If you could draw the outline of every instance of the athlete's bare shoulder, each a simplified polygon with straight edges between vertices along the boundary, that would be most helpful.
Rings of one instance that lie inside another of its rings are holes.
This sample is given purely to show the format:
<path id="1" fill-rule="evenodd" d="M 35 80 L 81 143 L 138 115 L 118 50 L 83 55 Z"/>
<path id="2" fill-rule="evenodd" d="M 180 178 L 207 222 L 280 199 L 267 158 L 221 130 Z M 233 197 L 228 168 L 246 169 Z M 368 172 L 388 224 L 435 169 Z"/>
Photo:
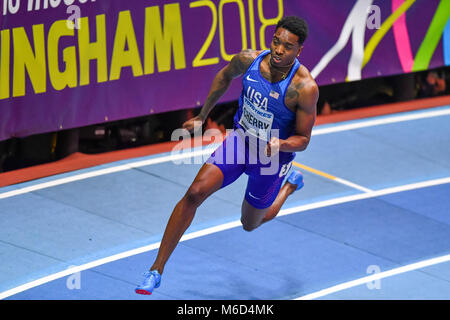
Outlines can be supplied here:
<path id="1" fill-rule="evenodd" d="M 301 65 L 298 69 L 291 82 L 287 90 L 286 97 L 286 104 L 292 111 L 297 110 L 297 108 L 306 109 L 316 108 L 318 97 L 319 92 L 318 87 L 314 79 L 311 75 L 309 71 L 305 66 Z"/>
<path id="2" fill-rule="evenodd" d="M 251 64 L 259 54 L 262 51 L 260 51 L 248 49 L 242 51 L 235 55 L 234 55 L 227 68 L 228 70 L 232 76 L 234 78 L 241 75 L 245 73 Z"/>

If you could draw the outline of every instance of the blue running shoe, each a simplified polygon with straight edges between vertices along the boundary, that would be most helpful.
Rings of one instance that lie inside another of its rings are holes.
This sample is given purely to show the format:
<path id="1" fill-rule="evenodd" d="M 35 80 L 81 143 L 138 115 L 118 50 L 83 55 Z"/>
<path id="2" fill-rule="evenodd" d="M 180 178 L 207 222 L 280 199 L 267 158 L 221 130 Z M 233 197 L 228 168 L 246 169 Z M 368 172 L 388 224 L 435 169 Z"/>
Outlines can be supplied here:
<path id="1" fill-rule="evenodd" d="M 157 270 L 152 270 L 154 271 L 148 271 L 144 273 L 144 277 L 145 277 L 141 285 L 138 286 L 134 291 L 138 294 L 151 295 L 154 288 L 158 288 L 160 286 L 161 282 L 161 276 Z"/>
<path id="2" fill-rule="evenodd" d="M 293 170 L 290 174 L 287 180 L 288 182 L 292 184 L 297 185 L 296 191 L 300 189 L 304 186 L 303 177 L 302 173 L 301 172 L 297 170 Z"/>

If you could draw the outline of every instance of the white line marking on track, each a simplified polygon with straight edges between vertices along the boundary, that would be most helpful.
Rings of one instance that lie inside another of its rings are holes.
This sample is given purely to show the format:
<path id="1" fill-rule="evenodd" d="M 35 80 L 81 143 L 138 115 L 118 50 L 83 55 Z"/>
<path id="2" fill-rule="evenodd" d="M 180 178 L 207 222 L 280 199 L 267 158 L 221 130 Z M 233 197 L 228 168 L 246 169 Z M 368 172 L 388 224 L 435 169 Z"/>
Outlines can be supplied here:
<path id="1" fill-rule="evenodd" d="M 305 165 L 294 161 L 292 162 L 293 166 L 300 168 L 303 170 L 313 173 L 320 176 L 331 180 L 351 187 L 364 192 L 370 192 L 374 190 L 372 190 L 359 185 L 349 181 L 329 174 L 314 168 Z"/>
<path id="2" fill-rule="evenodd" d="M 450 177 L 424 181 L 422 182 L 399 186 L 387 188 L 375 191 L 332 199 L 309 204 L 298 207 L 284 209 L 280 211 L 279 216 L 320 208 L 354 201 L 377 197 L 385 195 L 417 189 L 427 187 L 450 183 Z"/>
<path id="3" fill-rule="evenodd" d="M 337 177 L 334 181 L 338 182 L 342 184 L 346 185 L 364 192 L 369 193 L 367 192 L 372 192 L 373 190 L 362 186 L 349 181 L 344 179 L 340 178 Z"/>
<path id="4" fill-rule="evenodd" d="M 0 199 L 3 199 L 23 194 L 34 191 L 56 186 L 89 178 L 113 173 L 149 165 L 152 165 L 166 162 L 175 161 L 197 157 L 209 154 L 213 152 L 216 148 L 209 148 L 190 152 L 182 152 L 175 154 L 133 162 L 108 168 L 88 172 L 54 180 L 52 181 L 42 183 L 2 193 L 0 193 Z"/>
<path id="5" fill-rule="evenodd" d="M 379 190 L 350 196 L 342 197 L 294 207 L 281 210 L 278 216 L 283 216 L 319 208 L 365 199 L 406 191 L 427 187 L 450 183 L 450 177 L 431 180 Z M 159 248 L 160 242 L 127 251 L 107 257 L 96 260 L 76 267 L 72 267 L 67 269 L 38 279 L 0 293 L 0 299 L 4 299 L 8 297 L 35 287 L 72 274 L 96 267 L 108 263 L 122 259 L 127 257 L 139 254 Z M 180 242 L 196 238 L 223 231 L 240 226 L 241 222 L 237 220 L 231 222 L 212 227 L 186 234 L 181 238 Z"/>
<path id="6" fill-rule="evenodd" d="M 450 261 L 450 254 L 438 257 L 437 257 L 396 268 L 383 272 L 361 278 L 347 282 L 337 285 L 293 299 L 296 300 L 310 300 L 318 298 L 334 293 L 341 291 L 370 282 L 374 281 L 415 270 L 434 265 L 441 263 Z"/>
<path id="7" fill-rule="evenodd" d="M 205 149 L 189 152 L 185 151 L 170 155 L 133 162 L 108 168 L 91 171 L 86 173 L 78 174 L 72 176 L 34 185 L 6 192 L 0 194 L 0 199 L 3 199 L 50 187 L 103 175 L 144 166 L 197 157 L 212 153 L 216 148 L 207 148 Z M 312 135 L 320 135 L 351 130 L 380 125 L 406 121 L 417 120 L 421 119 L 446 115 L 450 115 L 450 108 L 440 108 L 437 110 L 418 112 L 388 116 L 380 119 L 364 120 L 357 120 L 349 124 L 343 124 L 325 128 L 317 128 L 313 129 Z M 365 190 L 359 189 L 366 192 L 370 189 Z"/>
<path id="8" fill-rule="evenodd" d="M 434 110 L 421 112 L 417 112 L 390 116 L 384 117 L 380 119 L 365 120 L 344 124 L 339 125 L 330 127 L 313 129 L 312 135 L 320 135 L 352 130 L 369 127 L 389 124 L 408 121 L 448 115 L 450 115 L 450 108 L 446 108 L 444 109 Z"/>

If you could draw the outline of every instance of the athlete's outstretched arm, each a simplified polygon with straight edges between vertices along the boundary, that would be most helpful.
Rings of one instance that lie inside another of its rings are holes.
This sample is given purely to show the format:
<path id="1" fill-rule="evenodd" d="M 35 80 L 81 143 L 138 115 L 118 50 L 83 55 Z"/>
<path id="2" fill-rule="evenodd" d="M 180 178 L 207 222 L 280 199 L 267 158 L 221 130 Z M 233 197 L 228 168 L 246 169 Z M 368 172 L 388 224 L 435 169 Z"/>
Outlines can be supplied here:
<path id="1" fill-rule="evenodd" d="M 189 120 L 183 124 L 183 128 L 192 131 L 194 127 L 194 121 L 201 121 L 202 124 L 206 120 L 208 115 L 222 95 L 226 92 L 232 80 L 244 74 L 247 69 L 253 61 L 256 55 L 255 55 L 253 50 L 244 50 L 233 57 L 229 64 L 228 64 L 217 73 L 213 80 L 210 90 L 199 115 Z"/>

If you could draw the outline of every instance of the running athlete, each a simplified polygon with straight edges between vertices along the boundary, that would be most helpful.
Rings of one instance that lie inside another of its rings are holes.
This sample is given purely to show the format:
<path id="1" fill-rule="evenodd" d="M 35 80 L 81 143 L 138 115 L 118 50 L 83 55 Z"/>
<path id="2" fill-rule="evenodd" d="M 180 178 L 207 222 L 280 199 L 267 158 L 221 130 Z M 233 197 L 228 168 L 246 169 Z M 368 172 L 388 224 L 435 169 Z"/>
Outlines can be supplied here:
<path id="1" fill-rule="evenodd" d="M 225 93 L 233 79 L 243 75 L 243 88 L 239 101 L 239 108 L 234 118 L 234 129 L 200 169 L 196 177 L 184 196 L 175 206 L 164 233 L 157 257 L 150 269 L 145 273 L 143 282 L 134 291 L 139 294 L 151 294 L 154 289 L 160 286 L 164 266 L 184 233 L 192 222 L 197 209 L 211 194 L 233 182 L 244 173 L 249 176 L 246 193 L 242 204 L 241 219 L 244 230 L 251 231 L 275 217 L 288 196 L 303 186 L 303 175 L 298 171 L 292 171 L 285 183 L 281 186 L 295 156 L 295 152 L 303 151 L 308 146 L 316 116 L 316 106 L 318 98 L 318 86 L 306 68 L 298 62 L 297 58 L 301 53 L 308 31 L 307 22 L 297 17 L 285 17 L 278 22 L 269 50 L 258 51 L 246 50 L 234 56 L 228 65 L 216 74 L 209 93 L 199 115 L 184 123 L 183 127 L 191 131 L 199 124 L 203 123 L 221 96 Z M 265 161 L 264 155 L 271 161 Z M 264 152 L 260 153 L 262 144 Z"/>

